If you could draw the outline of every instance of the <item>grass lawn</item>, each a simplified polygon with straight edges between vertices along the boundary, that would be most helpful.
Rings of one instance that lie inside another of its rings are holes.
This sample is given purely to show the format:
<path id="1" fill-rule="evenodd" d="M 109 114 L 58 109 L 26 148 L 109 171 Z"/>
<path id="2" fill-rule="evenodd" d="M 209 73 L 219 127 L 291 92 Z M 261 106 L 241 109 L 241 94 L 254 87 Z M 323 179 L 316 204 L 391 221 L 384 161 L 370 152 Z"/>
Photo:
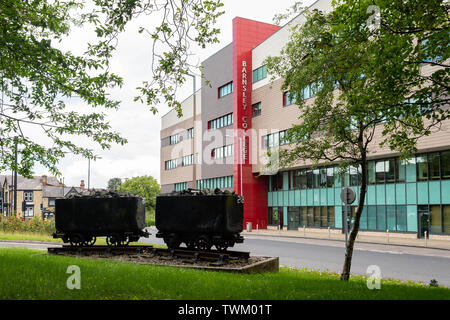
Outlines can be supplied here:
<path id="1" fill-rule="evenodd" d="M 53 242 L 62 242 L 62 240 L 60 239 L 54 239 L 51 235 L 45 234 L 34 233 L 16 232 L 12 233 L 4 232 L 0 231 L 0 239 L 11 240 L 25 240 Z"/>
<path id="2" fill-rule="evenodd" d="M 440 287 L 436 288 L 411 282 L 407 283 L 393 280 L 381 280 L 381 290 L 369 290 L 366 286 L 366 278 L 354 275 L 349 283 L 340 282 L 338 274 L 282 268 L 279 273 L 247 275 L 152 266 L 75 257 L 49 256 L 44 251 L 24 249 L 0 249 L 0 299 L 193 299 L 204 300 L 227 299 L 284 299 L 446 299 L 450 299 L 450 289 Z M 66 283 L 69 276 L 66 269 L 71 265 L 78 265 L 81 271 L 81 289 L 67 290 Z"/>
<path id="3" fill-rule="evenodd" d="M 51 236 L 45 234 L 29 233 L 10 233 L 0 232 L 0 239 L 9 240 L 26 240 L 37 241 L 54 242 L 63 244 L 62 240 L 60 239 L 55 239 Z M 106 245 L 106 238 L 104 237 L 97 237 L 95 245 Z M 141 245 L 144 243 L 135 242 L 131 242 L 130 245 Z M 155 245 L 153 246 L 160 247 L 167 247 L 164 245 Z"/>

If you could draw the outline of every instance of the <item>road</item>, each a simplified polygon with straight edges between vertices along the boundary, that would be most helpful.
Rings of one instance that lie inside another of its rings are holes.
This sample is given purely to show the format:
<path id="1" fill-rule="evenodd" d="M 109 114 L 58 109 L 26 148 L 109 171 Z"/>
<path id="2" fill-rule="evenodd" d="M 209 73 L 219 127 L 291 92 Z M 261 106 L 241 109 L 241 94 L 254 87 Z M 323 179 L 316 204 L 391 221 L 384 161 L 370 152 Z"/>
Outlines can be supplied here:
<path id="1" fill-rule="evenodd" d="M 382 278 L 392 278 L 402 280 L 422 281 L 428 284 L 431 279 L 436 279 L 439 284 L 450 287 L 450 250 L 445 250 L 364 243 L 356 243 L 352 263 L 352 274 L 358 274 L 367 275 L 367 268 L 373 264 L 380 268 Z M 344 243 L 339 241 L 263 236 L 245 235 L 245 240 L 243 244 L 237 244 L 233 249 L 241 251 L 250 251 L 252 255 L 276 256 L 280 257 L 280 265 L 293 267 L 326 270 L 337 272 L 341 272 L 344 258 Z M 0 247 L 25 247 L 33 249 L 43 249 L 55 245 L 17 242 L 12 241 L 8 242 L 0 242 Z M 158 244 L 164 242 L 160 239 L 155 237 L 155 229 L 149 230 L 152 235 L 148 239 L 142 238 L 142 242 Z"/>

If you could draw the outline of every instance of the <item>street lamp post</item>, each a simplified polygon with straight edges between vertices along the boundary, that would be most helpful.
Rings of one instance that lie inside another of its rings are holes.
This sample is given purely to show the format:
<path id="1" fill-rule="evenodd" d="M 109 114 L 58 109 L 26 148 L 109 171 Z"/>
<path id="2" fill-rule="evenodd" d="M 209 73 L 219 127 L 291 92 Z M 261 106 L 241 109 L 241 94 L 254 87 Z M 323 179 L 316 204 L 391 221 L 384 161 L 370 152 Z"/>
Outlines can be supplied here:
<path id="1" fill-rule="evenodd" d="M 90 156 L 88 159 L 88 190 L 90 190 Z M 97 157 L 96 159 L 102 159 L 101 157 Z"/>
<path id="2" fill-rule="evenodd" d="M 195 132 L 196 114 L 196 79 L 195 75 L 191 74 L 188 73 L 187 75 L 192 77 L 193 79 L 193 130 L 193 134 L 191 148 L 192 146 L 193 162 L 193 186 L 192 186 L 194 189 L 197 188 L 196 183 L 196 161 L 195 142 L 196 136 Z"/>

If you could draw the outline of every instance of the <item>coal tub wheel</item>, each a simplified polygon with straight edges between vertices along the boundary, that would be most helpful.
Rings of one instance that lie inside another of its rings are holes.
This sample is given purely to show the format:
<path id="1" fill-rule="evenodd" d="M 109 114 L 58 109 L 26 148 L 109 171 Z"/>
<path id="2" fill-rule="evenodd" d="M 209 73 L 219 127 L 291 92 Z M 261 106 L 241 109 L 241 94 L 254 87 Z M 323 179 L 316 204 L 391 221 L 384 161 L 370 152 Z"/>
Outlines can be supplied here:
<path id="1" fill-rule="evenodd" d="M 170 234 L 166 237 L 164 237 L 164 241 L 169 249 L 177 249 L 180 245 L 182 241 L 180 240 L 179 236 L 173 233 L 171 234 Z"/>
<path id="2" fill-rule="evenodd" d="M 210 237 L 206 235 L 202 235 L 198 237 L 196 241 L 196 245 L 197 249 L 205 251 L 208 250 L 210 250 L 212 246 L 212 243 Z"/>
<path id="3" fill-rule="evenodd" d="M 218 239 L 214 245 L 218 251 L 226 251 L 229 245 L 228 241 L 224 239 L 220 239 L 219 241 Z"/>
<path id="4" fill-rule="evenodd" d="M 196 248 L 196 244 L 194 240 L 189 240 L 191 241 L 186 241 L 184 242 L 186 246 L 186 248 L 193 250 Z"/>
<path id="5" fill-rule="evenodd" d="M 129 242 L 130 244 L 130 240 L 129 238 L 125 236 L 120 242 L 120 245 L 123 246 L 128 246 Z"/>
<path id="6" fill-rule="evenodd" d="M 89 240 L 87 239 L 86 238 L 83 242 L 83 246 L 92 246 L 94 245 L 96 241 L 96 237 L 95 236 L 91 236 Z"/>
<path id="7" fill-rule="evenodd" d="M 69 242 L 71 245 L 72 246 L 82 246 L 84 241 L 84 239 L 83 235 L 79 234 L 74 234 L 70 236 L 69 237 Z"/>

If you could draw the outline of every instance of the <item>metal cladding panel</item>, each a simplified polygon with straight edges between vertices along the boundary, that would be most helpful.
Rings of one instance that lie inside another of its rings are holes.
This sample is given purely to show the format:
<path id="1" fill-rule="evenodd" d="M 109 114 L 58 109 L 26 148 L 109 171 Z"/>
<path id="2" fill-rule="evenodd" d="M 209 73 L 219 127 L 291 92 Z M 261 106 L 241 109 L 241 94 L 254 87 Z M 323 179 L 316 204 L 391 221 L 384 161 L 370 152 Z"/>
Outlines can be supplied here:
<path id="1" fill-rule="evenodd" d="M 181 195 L 179 196 L 158 196 L 156 199 L 156 206 L 155 221 L 157 229 L 161 232 L 174 233 L 205 233 L 209 234 L 226 233 L 240 233 L 243 229 L 244 209 L 242 203 L 238 203 L 238 196 L 225 195 L 193 196 Z"/>
<path id="2" fill-rule="evenodd" d="M 267 177 L 256 178 L 252 172 L 252 162 L 257 159 L 252 159 L 250 152 L 253 148 L 251 144 L 252 140 L 252 69 L 252 49 L 257 45 L 262 42 L 280 28 L 274 25 L 237 17 L 233 21 L 233 114 L 235 120 L 233 124 L 234 133 L 234 165 L 233 169 L 234 181 L 234 190 L 241 194 L 240 138 L 243 138 L 242 154 L 242 192 L 245 199 L 245 223 L 252 222 L 254 227 L 266 228 L 267 224 Z"/>
<path id="3" fill-rule="evenodd" d="M 105 234 L 113 232 L 134 232 L 142 230 L 145 226 L 145 207 L 141 198 L 131 197 L 122 197 L 120 198 L 87 198 L 57 199 L 55 205 L 55 223 L 57 231 L 67 233 L 75 232 L 80 233 L 86 232 L 98 234 Z"/>

